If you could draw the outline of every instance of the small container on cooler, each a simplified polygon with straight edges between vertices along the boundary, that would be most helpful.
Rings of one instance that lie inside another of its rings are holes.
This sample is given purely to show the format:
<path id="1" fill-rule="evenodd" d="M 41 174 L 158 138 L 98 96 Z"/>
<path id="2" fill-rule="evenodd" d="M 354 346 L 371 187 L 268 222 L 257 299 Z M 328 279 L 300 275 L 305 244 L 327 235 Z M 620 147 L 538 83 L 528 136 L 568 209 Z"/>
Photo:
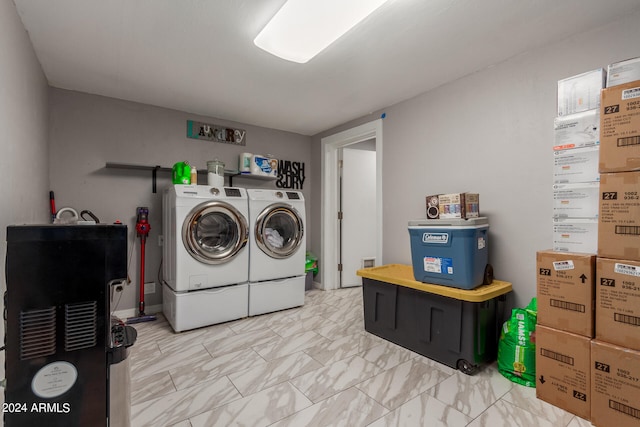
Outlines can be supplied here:
<path id="1" fill-rule="evenodd" d="M 493 279 L 492 267 L 488 263 L 488 221 L 486 217 L 467 219 L 425 219 L 409 221 L 408 228 L 410 236 L 413 271 L 415 279 L 420 282 L 444 285 L 464 289 L 472 289 L 483 284 L 489 284 Z"/>

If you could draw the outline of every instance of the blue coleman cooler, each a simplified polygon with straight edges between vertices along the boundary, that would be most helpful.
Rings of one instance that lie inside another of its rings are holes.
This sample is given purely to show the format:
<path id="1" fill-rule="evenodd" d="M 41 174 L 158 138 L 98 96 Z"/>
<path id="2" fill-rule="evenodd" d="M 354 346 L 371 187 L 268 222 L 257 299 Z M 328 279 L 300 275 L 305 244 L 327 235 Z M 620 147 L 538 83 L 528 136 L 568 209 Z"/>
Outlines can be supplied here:
<path id="1" fill-rule="evenodd" d="M 488 263 L 488 221 L 486 217 L 465 219 L 425 219 L 409 221 L 408 227 L 410 236 L 413 271 L 415 280 L 420 282 L 444 285 L 464 289 L 472 289 L 483 284 L 490 284 L 493 280 L 493 269 Z"/>

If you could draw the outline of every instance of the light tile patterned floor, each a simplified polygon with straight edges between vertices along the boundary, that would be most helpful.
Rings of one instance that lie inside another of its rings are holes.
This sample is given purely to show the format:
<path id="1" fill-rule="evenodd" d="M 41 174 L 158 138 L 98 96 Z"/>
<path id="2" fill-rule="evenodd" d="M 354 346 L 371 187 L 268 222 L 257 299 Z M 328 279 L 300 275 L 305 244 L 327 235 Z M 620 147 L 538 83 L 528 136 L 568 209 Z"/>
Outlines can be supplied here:
<path id="1" fill-rule="evenodd" d="M 474 376 L 469 376 L 370 334 L 364 330 L 361 288 L 330 291 L 308 290 L 303 307 L 254 317 L 176 334 L 161 315 L 157 321 L 135 325 L 139 341 L 131 348 L 132 390 L 132 427 L 154 426 L 204 427 L 219 426 L 341 426 L 350 427 L 371 425 L 376 427 L 409 426 L 504 426 L 537 427 L 541 426 L 586 427 L 591 423 L 535 398 L 535 389 L 513 384 L 498 373 L 495 364 L 486 366 Z"/>

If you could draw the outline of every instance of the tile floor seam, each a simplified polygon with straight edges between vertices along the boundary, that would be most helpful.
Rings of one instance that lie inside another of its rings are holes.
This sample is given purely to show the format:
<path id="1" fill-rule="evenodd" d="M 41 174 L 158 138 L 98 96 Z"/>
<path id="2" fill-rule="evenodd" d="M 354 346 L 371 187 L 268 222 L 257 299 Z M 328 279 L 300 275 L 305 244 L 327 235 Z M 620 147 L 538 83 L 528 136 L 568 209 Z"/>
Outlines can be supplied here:
<path id="1" fill-rule="evenodd" d="M 241 397 L 242 398 L 248 397 L 249 396 L 256 393 L 251 393 L 246 396 L 242 394 L 242 393 L 238 388 L 234 382 L 233 382 L 229 376 L 232 374 L 228 374 L 223 377 L 226 377 L 227 379 L 232 385 L 236 390 Z M 230 401 L 229 403 L 231 403 Z"/>
<path id="2" fill-rule="evenodd" d="M 323 363 L 315 358 L 314 358 L 312 354 L 306 353 L 308 352 L 306 351 L 310 349 L 306 349 L 301 351 L 304 353 L 315 361 L 322 365 L 323 367 L 327 365 Z"/>
<path id="3" fill-rule="evenodd" d="M 167 374 L 168 374 L 176 391 L 180 390 L 179 389 L 173 376 L 170 371 L 171 370 L 167 370 Z"/>
<path id="4" fill-rule="evenodd" d="M 447 378 L 444 378 L 443 380 L 433 385 L 427 389 L 394 407 L 390 407 L 383 403 L 379 401 L 373 396 L 369 394 L 364 390 L 357 386 L 369 380 L 366 380 L 361 382 L 355 385 L 360 391 L 374 400 L 390 412 L 394 411 L 411 400 L 420 396 L 426 393 L 441 382 Z M 447 404 L 446 404 L 448 406 L 452 406 Z M 408 361 L 403 363 L 410 362 Z M 392 369 L 394 368 L 389 368 Z M 436 369 L 438 368 L 433 368 Z"/>
<path id="5" fill-rule="evenodd" d="M 505 404 L 511 405 L 530 414 L 534 418 L 542 418 L 549 422 L 553 424 L 555 421 L 550 419 L 543 415 L 539 415 L 535 413 L 532 412 L 526 408 L 524 408 L 521 406 L 517 404 L 504 399 L 504 396 L 499 399 L 495 402 L 501 401 Z M 570 418 L 569 422 L 570 424 L 571 420 Z M 506 392 L 505 395 L 506 397 Z"/>
<path id="6" fill-rule="evenodd" d="M 359 385 L 366 381 L 366 380 L 352 386 L 353 387 L 357 389 L 366 396 L 368 397 L 377 403 L 387 411 L 387 414 L 393 411 L 393 409 L 390 409 L 385 405 L 381 402 L 376 399 L 375 397 L 370 395 L 359 387 L 357 386 Z"/>
<path id="7" fill-rule="evenodd" d="M 497 401 L 491 405 L 486 408 L 475 417 L 471 419 L 471 420 L 468 424 L 467 422 L 467 426 L 471 424 L 478 419 L 493 406 L 494 406 Z M 471 418 L 468 414 L 467 417 Z"/>
<path id="8" fill-rule="evenodd" d="M 542 415 L 538 415 L 534 413 L 533 413 L 526 408 L 514 401 L 514 402 L 504 399 L 504 398 L 510 391 L 506 393 L 498 400 L 502 400 L 505 402 L 518 408 L 526 411 L 533 414 L 535 417 L 539 417 L 544 419 L 552 423 L 556 422 L 557 420 L 550 419 L 547 414 L 544 410 Z M 567 424 L 567 425 L 563 427 L 567 427 L 571 422 L 572 418 L 571 418 Z"/>
<path id="9" fill-rule="evenodd" d="M 509 401 L 503 398 L 508 392 L 500 398 L 490 406 L 486 409 L 488 410 L 495 405 L 499 401 L 503 402 L 503 404 L 512 406 L 526 412 L 526 413 L 530 414 L 532 418 L 536 419 L 537 418 L 541 418 L 547 421 L 552 424 L 558 420 L 552 420 L 543 415 L 539 415 L 515 403 Z M 572 417 L 567 424 L 567 426 L 572 422 Z"/>

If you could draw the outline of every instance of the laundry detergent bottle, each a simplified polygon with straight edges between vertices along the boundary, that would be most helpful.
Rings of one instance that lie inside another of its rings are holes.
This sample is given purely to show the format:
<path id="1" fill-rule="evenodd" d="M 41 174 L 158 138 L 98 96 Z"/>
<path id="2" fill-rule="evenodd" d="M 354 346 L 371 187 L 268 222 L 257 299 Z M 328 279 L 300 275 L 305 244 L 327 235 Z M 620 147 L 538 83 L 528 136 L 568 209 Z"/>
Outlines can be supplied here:
<path id="1" fill-rule="evenodd" d="M 191 184 L 191 169 L 189 163 L 186 161 L 182 162 L 178 162 L 173 165 L 172 174 L 172 182 L 175 184 Z"/>

